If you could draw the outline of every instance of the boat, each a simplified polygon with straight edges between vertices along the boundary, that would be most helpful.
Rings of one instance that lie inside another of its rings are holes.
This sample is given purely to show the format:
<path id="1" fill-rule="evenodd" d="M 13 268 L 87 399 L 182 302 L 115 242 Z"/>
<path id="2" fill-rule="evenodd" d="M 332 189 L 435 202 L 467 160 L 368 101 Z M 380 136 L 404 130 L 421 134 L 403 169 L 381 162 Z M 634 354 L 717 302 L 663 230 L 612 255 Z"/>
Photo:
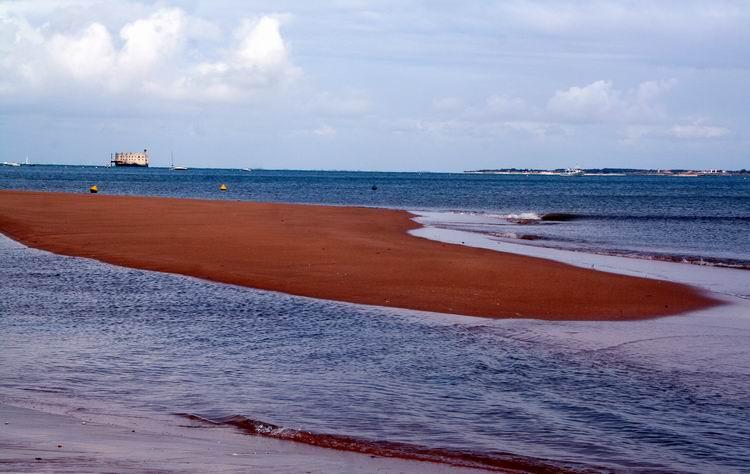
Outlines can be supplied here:
<path id="1" fill-rule="evenodd" d="M 22 166 L 18 163 L 14 162 L 3 162 L 2 165 L 6 166 L 17 167 Z"/>
<path id="2" fill-rule="evenodd" d="M 573 177 L 584 176 L 584 170 L 578 167 L 574 167 L 576 168 L 569 168 L 565 169 L 562 173 L 559 174 L 562 176 Z"/>
<path id="3" fill-rule="evenodd" d="M 173 171 L 184 171 L 188 170 L 188 168 L 183 166 L 175 166 L 174 163 L 173 154 L 171 151 L 170 155 L 171 159 L 171 165 L 170 169 Z"/>
<path id="4" fill-rule="evenodd" d="M 250 172 L 254 171 L 250 168 L 242 168 L 241 171 Z"/>

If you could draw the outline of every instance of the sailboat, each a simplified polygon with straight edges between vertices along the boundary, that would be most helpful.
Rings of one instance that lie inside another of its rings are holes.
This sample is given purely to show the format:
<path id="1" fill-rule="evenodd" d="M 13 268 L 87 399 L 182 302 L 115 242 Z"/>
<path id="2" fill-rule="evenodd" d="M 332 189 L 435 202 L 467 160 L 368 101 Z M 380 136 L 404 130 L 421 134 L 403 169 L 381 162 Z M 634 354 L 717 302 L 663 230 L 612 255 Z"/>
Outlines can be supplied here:
<path id="1" fill-rule="evenodd" d="M 179 166 L 175 166 L 174 163 L 173 154 L 174 153 L 170 152 L 171 161 L 171 165 L 170 169 L 173 171 L 184 171 L 188 169 L 187 167 Z"/>

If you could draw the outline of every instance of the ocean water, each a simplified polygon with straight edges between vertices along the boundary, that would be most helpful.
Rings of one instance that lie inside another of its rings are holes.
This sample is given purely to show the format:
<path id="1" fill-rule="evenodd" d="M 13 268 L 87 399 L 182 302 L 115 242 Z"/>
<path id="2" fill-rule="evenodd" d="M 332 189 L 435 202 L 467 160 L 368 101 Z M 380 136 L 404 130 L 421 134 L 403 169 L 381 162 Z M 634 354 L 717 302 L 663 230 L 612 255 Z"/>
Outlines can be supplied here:
<path id="1" fill-rule="evenodd" d="M 448 218 L 439 219 L 442 226 L 483 233 L 497 239 L 533 245 L 628 256 L 750 268 L 750 180 L 745 177 L 584 177 L 483 175 L 463 174 L 338 172 L 195 169 L 177 173 L 160 167 L 147 169 L 64 166 L 0 167 L 0 189 L 20 189 L 50 191 L 85 192 L 95 183 L 103 193 L 327 204 L 376 206 L 445 212 Z M 219 193 L 218 186 L 223 183 L 229 187 L 228 193 Z M 552 220 L 541 219 L 553 213 L 564 214 Z"/>
<path id="2" fill-rule="evenodd" d="M 636 268 L 635 273 L 686 281 L 719 293 L 728 305 L 690 315 L 635 322 L 562 322 L 469 318 L 324 301 L 207 282 L 187 277 L 130 269 L 33 250 L 0 236 L 0 397 L 58 403 L 75 409 L 98 407 L 122 414 L 191 416 L 237 426 L 247 432 L 382 455 L 410 457 L 489 468 L 511 460 L 524 469 L 564 468 L 576 471 L 750 472 L 750 271 L 713 266 L 746 266 L 749 261 L 750 182 L 741 178 L 569 178 L 390 173 L 356 173 L 195 170 L 185 172 L 77 167 L 40 166 L 0 169 L 0 188 L 84 192 L 94 183 L 105 193 L 380 206 L 420 210 L 435 236 L 475 245 L 524 245 L 528 252 L 544 251 L 576 264 Z M 549 222 L 540 218 L 550 213 L 570 214 Z M 707 266 L 677 264 L 671 260 L 703 261 Z M 220 183 L 227 183 L 230 192 L 218 193 Z M 625 259 L 591 252 L 640 257 Z"/>

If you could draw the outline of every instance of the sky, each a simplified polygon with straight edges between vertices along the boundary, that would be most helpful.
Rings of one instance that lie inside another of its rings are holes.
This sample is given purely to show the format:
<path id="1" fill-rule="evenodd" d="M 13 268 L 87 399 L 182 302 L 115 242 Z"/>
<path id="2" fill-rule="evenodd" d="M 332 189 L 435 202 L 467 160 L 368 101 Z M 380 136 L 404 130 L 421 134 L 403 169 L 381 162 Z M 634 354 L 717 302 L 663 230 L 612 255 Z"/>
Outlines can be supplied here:
<path id="1" fill-rule="evenodd" d="M 51 0 L 0 1 L 0 161 L 101 165 L 109 163 L 110 152 L 149 150 L 153 166 L 168 166 L 173 153 L 176 164 L 193 167 L 423 171 L 452 171 L 508 167 L 750 168 L 750 1 L 633 0 L 625 1 L 371 1 L 367 0 L 185 1 L 152 2 Z"/>

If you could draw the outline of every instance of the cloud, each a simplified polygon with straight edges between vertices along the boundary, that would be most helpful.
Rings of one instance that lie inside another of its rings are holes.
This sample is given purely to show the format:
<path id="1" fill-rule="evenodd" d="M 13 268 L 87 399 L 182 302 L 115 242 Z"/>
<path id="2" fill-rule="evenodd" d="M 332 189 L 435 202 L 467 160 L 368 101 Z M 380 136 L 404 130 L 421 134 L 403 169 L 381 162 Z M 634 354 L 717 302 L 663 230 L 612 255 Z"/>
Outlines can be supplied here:
<path id="1" fill-rule="evenodd" d="M 193 101 L 223 101 L 249 99 L 264 91 L 284 86 L 300 75 L 301 71 L 291 63 L 286 44 L 281 34 L 281 16 L 267 16 L 242 20 L 232 43 L 207 51 L 205 47 L 200 50 L 189 47 L 190 40 L 215 39 L 221 36 L 214 25 L 203 19 L 191 17 L 179 8 L 161 8 L 148 15 L 126 23 L 119 29 L 118 42 L 104 23 L 92 22 L 73 31 L 50 31 L 49 25 L 33 26 L 25 19 L 15 16 L 0 17 L 0 52 L 4 56 L 0 63 L 0 94 L 34 96 L 40 93 L 52 95 L 63 90 L 77 90 L 86 94 L 144 96 L 160 99 L 175 99 Z"/>
<path id="2" fill-rule="evenodd" d="M 70 77 L 80 80 L 88 80 L 98 78 L 110 72 L 116 64 L 116 55 L 109 31 L 102 24 L 94 23 L 77 35 L 66 36 L 57 34 L 52 37 L 48 44 L 48 51 L 51 57 Z"/>
<path id="3" fill-rule="evenodd" d="M 399 134 L 414 133 L 428 135 L 438 138 L 452 138 L 469 136 L 487 138 L 512 135 L 533 138 L 540 141 L 554 135 L 569 135 L 569 131 L 566 127 L 559 124 L 528 120 L 490 121 L 480 121 L 456 118 L 447 120 L 404 118 L 384 123 L 384 127 L 392 133 Z"/>
<path id="4" fill-rule="evenodd" d="M 649 122 L 663 118 L 665 114 L 663 107 L 656 101 L 673 87 L 676 81 L 672 79 L 668 80 L 643 82 L 633 89 L 626 91 L 616 90 L 611 81 L 599 80 L 584 86 L 573 86 L 565 90 L 558 90 L 548 102 L 547 109 L 552 115 L 564 120 L 570 120 L 584 122 L 635 122 L 640 123 Z"/>
<path id="5" fill-rule="evenodd" d="M 269 70 L 287 67 L 287 50 L 280 33 L 280 21 L 276 18 L 265 16 L 254 22 L 245 20 L 240 30 L 240 43 L 233 53 L 233 58 L 237 67 L 246 68 L 256 68 L 262 70 Z"/>
<path id="6" fill-rule="evenodd" d="M 726 136 L 730 133 L 729 129 L 723 127 L 694 124 L 689 124 L 687 125 L 676 125 L 670 128 L 668 132 L 671 136 L 681 139 L 707 139 L 720 138 Z"/>
<path id="7" fill-rule="evenodd" d="M 698 140 L 723 138 L 731 134 L 731 130 L 724 127 L 713 125 L 706 125 L 699 121 L 688 124 L 682 124 L 670 126 L 644 125 L 631 125 L 626 127 L 620 131 L 621 142 L 625 144 L 634 144 L 638 142 L 642 139 Z"/>
<path id="8" fill-rule="evenodd" d="M 452 121 L 424 119 L 416 122 L 422 125 L 415 130 L 471 130 L 473 134 L 480 130 L 492 135 L 501 132 L 521 132 L 537 138 L 543 138 L 552 135 L 571 135 L 571 125 L 583 125 L 605 123 L 627 126 L 624 132 L 626 140 L 631 141 L 650 134 L 655 125 L 665 121 L 669 117 L 659 100 L 677 83 L 674 79 L 645 81 L 628 90 L 617 90 L 611 81 L 599 80 L 584 86 L 572 86 L 566 89 L 557 91 L 541 106 L 530 103 L 523 98 L 506 94 L 491 94 L 481 103 L 467 106 L 461 98 L 444 98 L 433 100 L 433 109 L 439 112 L 451 112 Z"/>
<path id="9" fill-rule="evenodd" d="M 226 52 L 220 60 L 200 62 L 170 83 L 156 85 L 160 94 L 165 96 L 179 99 L 202 98 L 206 100 L 232 101 L 253 97 L 260 92 L 285 86 L 301 75 L 301 70 L 293 65 L 289 59 L 288 50 L 280 32 L 281 21 L 278 17 L 264 16 L 256 20 L 245 20 L 235 34 L 238 42 Z"/>
<path id="10" fill-rule="evenodd" d="M 148 74 L 158 62 L 166 59 L 178 50 L 185 39 L 186 14 L 178 8 L 166 8 L 157 11 L 148 17 L 126 24 L 120 31 L 120 36 L 125 44 L 118 54 L 118 65 L 124 73 L 131 75 Z"/>

